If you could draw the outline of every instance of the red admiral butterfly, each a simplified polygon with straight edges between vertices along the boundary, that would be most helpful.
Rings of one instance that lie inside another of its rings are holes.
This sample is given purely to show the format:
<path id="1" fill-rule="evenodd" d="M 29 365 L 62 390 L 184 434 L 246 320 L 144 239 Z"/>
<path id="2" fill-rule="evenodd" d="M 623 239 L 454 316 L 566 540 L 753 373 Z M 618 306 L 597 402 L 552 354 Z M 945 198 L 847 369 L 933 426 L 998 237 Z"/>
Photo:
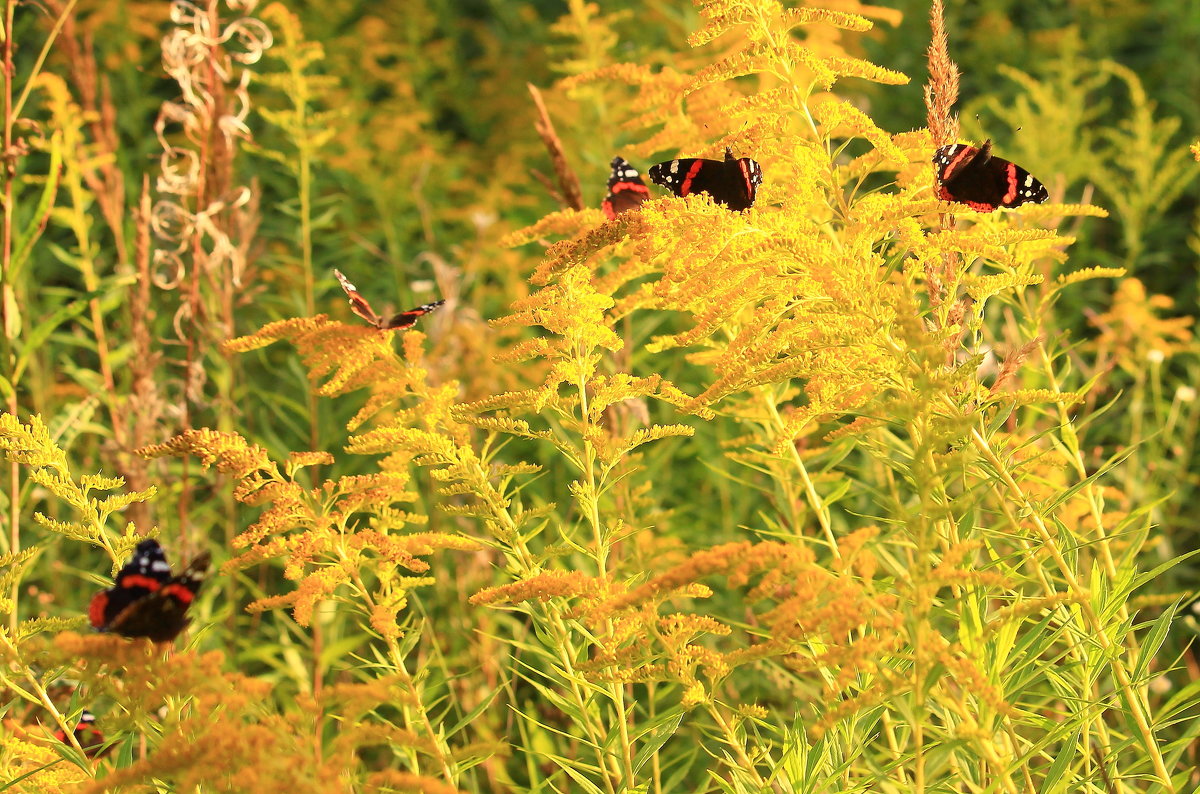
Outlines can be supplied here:
<path id="1" fill-rule="evenodd" d="M 373 326 L 380 330 L 388 330 L 403 329 L 412 327 L 419 318 L 433 311 L 444 304 L 443 300 L 425 304 L 397 314 L 387 319 L 381 317 L 375 313 L 367 301 L 361 295 L 353 284 L 339 271 L 335 269 L 334 274 L 348 297 L 352 311 Z"/>
<path id="2" fill-rule="evenodd" d="M 1025 203 L 1042 203 L 1048 199 L 1048 192 L 1044 185 L 1023 168 L 1009 161 L 992 156 L 990 138 L 978 148 L 964 144 L 953 144 L 939 148 L 932 159 L 937 166 L 937 195 L 939 199 L 965 204 L 975 210 L 990 212 L 1000 207 L 1013 208 Z"/>
<path id="3" fill-rule="evenodd" d="M 727 148 L 724 161 L 694 158 L 673 160 L 657 164 L 650 168 L 649 175 L 652 181 L 668 189 L 677 196 L 683 197 L 697 192 L 707 192 L 717 204 L 721 204 L 734 211 L 745 210 L 752 206 L 756 197 L 757 186 L 761 184 L 762 178 L 761 168 L 757 162 L 749 158 L 734 158 L 731 150 Z"/>
<path id="4" fill-rule="evenodd" d="M 164 552 L 157 541 L 149 539 L 139 542 L 134 554 L 117 575 L 114 586 L 95 595 L 88 609 L 91 625 L 99 631 L 112 632 L 125 637 L 147 637 L 155 642 L 170 642 L 191 622 L 185 615 L 198 590 L 211 558 L 207 552 L 200 554 L 178 576 L 172 576 Z"/>
<path id="5" fill-rule="evenodd" d="M 603 211 L 609 219 L 615 219 L 618 214 L 638 207 L 649 198 L 649 190 L 636 170 L 624 158 L 614 157 L 611 162 L 611 173 L 608 183 L 608 193 L 602 204 Z"/>
<path id="6" fill-rule="evenodd" d="M 95 727 L 95 717 L 91 712 L 84 710 L 81 715 L 78 723 L 73 730 L 74 737 L 87 756 L 94 758 L 104 754 L 109 748 L 102 749 L 105 742 L 105 738 L 101 731 Z M 54 734 L 55 738 L 62 743 L 68 743 L 67 734 L 59 728 Z"/>

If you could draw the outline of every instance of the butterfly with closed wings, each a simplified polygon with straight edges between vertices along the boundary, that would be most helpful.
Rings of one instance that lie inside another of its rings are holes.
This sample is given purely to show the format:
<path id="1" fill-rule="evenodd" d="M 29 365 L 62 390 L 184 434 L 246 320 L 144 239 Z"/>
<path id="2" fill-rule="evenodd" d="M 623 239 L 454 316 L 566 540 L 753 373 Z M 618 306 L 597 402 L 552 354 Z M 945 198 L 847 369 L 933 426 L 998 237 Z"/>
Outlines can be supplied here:
<path id="1" fill-rule="evenodd" d="M 636 169 L 626 160 L 618 156 L 611 160 L 611 173 L 608 182 L 608 192 L 602 204 L 602 210 L 609 219 L 615 219 L 617 215 L 628 210 L 637 209 L 650 195 L 648 188 Z"/>

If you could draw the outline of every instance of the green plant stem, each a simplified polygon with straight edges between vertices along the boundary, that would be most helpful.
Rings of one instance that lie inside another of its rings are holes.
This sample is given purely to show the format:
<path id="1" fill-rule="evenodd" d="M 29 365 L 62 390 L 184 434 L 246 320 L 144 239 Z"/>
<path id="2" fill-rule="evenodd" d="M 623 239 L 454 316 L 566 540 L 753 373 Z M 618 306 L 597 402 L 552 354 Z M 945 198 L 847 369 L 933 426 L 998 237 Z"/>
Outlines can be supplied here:
<path id="1" fill-rule="evenodd" d="M 15 74 L 13 55 L 14 46 L 13 37 L 15 8 L 18 0 L 5 0 L 5 12 L 3 48 L 3 101 L 4 105 L 2 162 L 4 179 L 3 199 L 3 240 L 0 249 L 0 335 L 3 372 L 8 384 L 6 403 L 8 412 L 15 417 L 18 413 L 17 385 L 14 381 L 14 361 L 9 329 L 13 319 L 9 316 L 9 298 L 12 287 L 10 283 L 13 248 L 13 218 L 15 195 L 13 187 L 16 173 L 14 126 L 18 114 L 13 107 L 13 81 Z M 19 466 L 15 461 L 9 465 L 8 512 L 9 536 L 9 554 L 16 554 L 20 549 L 19 513 L 21 484 Z M 19 578 L 14 576 L 9 594 L 13 607 L 9 615 L 9 631 L 15 635 L 18 624 L 20 585 Z"/>
<path id="2" fill-rule="evenodd" d="M 618 790 L 612 780 L 620 777 L 619 770 L 610 768 L 610 759 L 604 752 L 603 731 L 595 724 L 590 697 L 580 688 L 581 677 L 574 662 L 580 655 L 560 611 L 552 602 L 547 602 L 542 620 L 551 637 L 551 644 L 563 669 L 565 681 L 577 708 L 582 717 L 586 741 L 596 755 L 597 765 L 604 773 L 603 782 L 606 791 L 615 794 Z M 478 458 L 454 461 L 472 472 L 471 482 L 475 493 L 484 501 L 493 519 L 501 528 L 506 547 L 518 563 L 514 572 L 517 577 L 529 576 L 538 569 L 534 556 L 525 544 L 515 522 L 508 511 L 508 500 L 491 484 L 486 470 Z"/>
<path id="3" fill-rule="evenodd" d="M 1169 774 L 1145 712 L 1146 707 L 1142 698 L 1133 686 L 1121 657 L 1124 648 L 1117 649 L 1088 599 L 1080 598 L 1078 605 L 1087 627 L 1110 661 L 1114 677 L 1128 706 L 1145 749 L 1150 758 L 1159 782 L 1170 790 L 1172 785 Z M 1082 596 L 1085 591 L 1067 562 L 1040 514 L 990 446 L 978 428 L 972 428 L 970 435 L 973 445 L 996 472 L 1012 496 L 1027 513 L 1038 532 L 1043 548 L 1049 552 L 1071 592 Z"/>
<path id="4" fill-rule="evenodd" d="M 26 665 L 18 664 L 20 675 L 24 678 L 43 706 L 50 714 L 55 723 L 64 734 L 68 742 L 83 755 L 84 751 L 74 733 L 73 726 L 68 726 L 63 716 L 56 707 L 46 690 Z M 0 630 L 0 643 L 2 641 L 7 655 L 10 659 L 21 660 L 22 655 L 7 632 Z"/>
<path id="5" fill-rule="evenodd" d="M 767 784 L 758 772 L 753 762 L 745 752 L 745 742 L 739 741 L 733 729 L 716 704 L 711 704 L 708 708 L 709 713 L 720 728 L 726 744 L 737 758 L 740 765 L 751 778 L 754 785 L 761 789 Z"/>
<path id="6" fill-rule="evenodd" d="M 436 753 L 436 757 L 446 781 L 450 783 L 457 783 L 457 777 L 448 760 L 450 756 L 449 749 L 431 722 L 415 681 L 407 669 L 405 654 L 393 636 L 384 636 L 393 668 L 398 674 L 419 715 L 420 724 Z M 377 607 L 377 603 L 356 569 L 352 570 L 351 578 L 369 614 Z M 407 726 L 411 731 L 412 719 L 409 708 L 405 705 L 400 705 Z M 419 773 L 419 756 L 415 752 L 409 757 L 415 772 Z M 350 563 L 349 559 L 342 555 L 343 562 Z"/>
<path id="7" fill-rule="evenodd" d="M 790 458 L 798 473 L 812 508 L 816 515 L 833 559 L 840 560 L 841 554 L 832 527 L 830 512 L 818 492 L 794 443 L 787 443 Z M 784 422 L 778 411 L 773 391 L 768 388 L 760 388 L 759 392 L 770 415 L 776 437 L 780 436 L 784 429 Z"/>
<path id="8" fill-rule="evenodd" d="M 73 163 L 75 153 L 71 153 L 63 159 L 69 163 L 66 167 L 68 190 L 71 200 L 70 226 L 79 246 L 79 266 L 87 292 L 95 294 L 99 289 L 99 279 L 92 251 L 90 228 L 91 219 L 84 208 L 87 202 L 87 193 L 81 181 L 77 165 Z M 105 393 L 103 401 L 109 412 L 113 436 L 119 448 L 123 449 L 127 447 L 124 421 L 118 414 L 116 403 L 116 387 L 107 335 L 99 298 L 92 298 L 89 302 L 89 309 L 99 366 Z"/>
<path id="9" fill-rule="evenodd" d="M 25 104 L 36 83 L 36 79 L 40 72 L 58 36 L 79 0 L 69 0 L 59 18 L 57 19 L 39 53 L 20 96 L 11 110 L 12 119 L 20 118 Z M 13 75 L 10 58 L 6 57 L 5 64 L 9 81 Z M 7 14 L 6 31 L 5 36 L 7 41 L 8 31 L 12 30 L 12 16 Z M 10 103 L 6 105 L 6 118 L 9 114 L 7 110 Z M 8 98 L 11 99 L 11 93 L 7 93 Z"/>
<path id="10" fill-rule="evenodd" d="M 315 280 L 313 249 L 312 199 L 312 147 L 309 138 L 307 80 L 299 63 L 291 60 L 292 83 L 298 90 L 293 102 L 303 136 L 297 143 L 297 183 L 300 206 L 299 218 L 300 224 L 300 248 L 304 281 L 305 313 L 311 317 L 316 313 L 315 302 Z M 310 450 L 320 450 L 320 427 L 318 419 L 318 404 L 315 383 L 309 381 L 306 385 L 307 391 L 309 420 Z"/>
<path id="11" fill-rule="evenodd" d="M 597 574 L 603 579 L 607 579 L 608 544 L 604 534 L 598 506 L 600 495 L 595 473 L 596 452 L 590 440 L 589 432 L 594 429 L 592 424 L 586 382 L 581 375 L 578 384 L 582 432 L 584 474 L 587 480 L 588 496 L 587 516 L 592 528 L 596 552 Z M 617 711 L 617 721 L 621 744 L 620 748 L 624 771 L 624 786 L 634 786 L 634 775 L 632 743 L 629 733 L 624 687 L 620 682 L 611 682 L 608 687 L 609 695 Z M 606 636 L 613 636 L 613 627 L 611 618 L 605 618 Z"/>

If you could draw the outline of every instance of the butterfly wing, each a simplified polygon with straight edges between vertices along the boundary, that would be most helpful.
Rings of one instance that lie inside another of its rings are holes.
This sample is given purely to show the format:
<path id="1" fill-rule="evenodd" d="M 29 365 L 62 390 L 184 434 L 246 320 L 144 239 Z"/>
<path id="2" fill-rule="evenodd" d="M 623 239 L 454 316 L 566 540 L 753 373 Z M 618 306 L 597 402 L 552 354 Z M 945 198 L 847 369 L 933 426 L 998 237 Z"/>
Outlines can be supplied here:
<path id="1" fill-rule="evenodd" d="M 709 193 L 715 202 L 735 211 L 745 210 L 754 204 L 757 188 L 761 181 L 761 168 L 757 162 L 749 158 L 734 158 L 727 149 L 725 161 L 696 158 L 678 159 L 657 164 L 650 169 L 649 174 L 653 181 L 680 197 L 699 192 Z"/>
<path id="2" fill-rule="evenodd" d="M 602 204 L 602 210 L 609 219 L 615 219 L 619 213 L 638 208 L 649 196 L 648 188 L 638 172 L 627 161 L 620 157 L 614 157 L 611 163 L 611 174 L 607 185 L 608 192 Z"/>
<path id="3" fill-rule="evenodd" d="M 207 552 L 198 556 L 177 576 L 168 576 L 156 590 L 128 604 L 116 614 L 104 629 L 125 637 L 146 637 L 155 642 L 166 642 L 174 639 L 190 622 L 186 615 L 187 611 L 197 594 L 210 563 L 210 556 Z"/>
<path id="4" fill-rule="evenodd" d="M 378 327 L 382 330 L 404 329 L 413 326 L 419 318 L 435 310 L 444 304 L 445 300 L 438 300 L 398 313 L 385 322 L 381 322 Z"/>
<path id="5" fill-rule="evenodd" d="M 340 271 L 335 269 L 334 274 L 347 297 L 352 311 L 361 318 L 377 328 L 383 327 L 381 318 L 376 314 L 367 301 L 356 288 Z"/>
<path id="6" fill-rule="evenodd" d="M 1025 203 L 1042 203 L 1048 200 L 1049 196 L 1047 188 L 1027 170 L 1012 162 L 994 157 L 991 162 L 997 165 L 997 171 L 1001 173 L 1003 178 L 1003 186 L 1005 191 L 1000 201 L 1000 206 L 1011 208 L 1019 206 Z"/>
<path id="7" fill-rule="evenodd" d="M 932 159 L 937 167 L 938 188 L 936 193 L 940 199 L 964 204 L 979 211 L 988 212 L 1000 207 L 1013 208 L 1025 203 L 1040 203 L 1048 200 L 1048 192 L 1044 185 L 1023 168 L 1012 162 L 990 155 L 990 140 L 981 147 L 974 147 L 964 144 L 955 144 L 939 148 Z"/>
<path id="8" fill-rule="evenodd" d="M 720 164 L 716 161 L 694 158 L 682 158 L 655 164 L 649 169 L 648 174 L 650 178 L 654 183 L 664 187 L 677 196 L 683 197 L 700 190 L 697 180 L 700 171 L 704 169 L 706 163 L 715 165 Z"/>
<path id="9" fill-rule="evenodd" d="M 761 184 L 762 174 L 760 165 L 752 158 L 734 158 L 731 151 L 727 149 L 726 158 L 723 164 L 730 177 L 726 182 L 733 185 L 729 194 L 723 197 L 715 193 L 712 194 L 717 202 L 725 205 L 732 210 L 739 211 L 747 209 L 753 205 L 756 199 L 757 187 Z"/>
<path id="10" fill-rule="evenodd" d="M 161 546 L 153 538 L 140 542 L 129 560 L 118 573 L 113 587 L 95 594 L 89 606 L 89 618 L 93 627 L 99 630 L 106 630 L 117 616 L 132 604 L 158 591 L 170 578 L 170 569 Z"/>

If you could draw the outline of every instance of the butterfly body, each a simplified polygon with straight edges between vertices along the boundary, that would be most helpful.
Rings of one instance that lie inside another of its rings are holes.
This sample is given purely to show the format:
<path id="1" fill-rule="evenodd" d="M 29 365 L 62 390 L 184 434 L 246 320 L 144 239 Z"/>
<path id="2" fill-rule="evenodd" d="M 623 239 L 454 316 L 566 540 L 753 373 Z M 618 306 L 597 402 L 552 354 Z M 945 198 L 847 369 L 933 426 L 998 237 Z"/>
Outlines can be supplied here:
<path id="1" fill-rule="evenodd" d="M 762 174 L 760 165 L 751 158 L 735 158 L 727 147 L 724 161 L 696 158 L 683 158 L 656 164 L 648 172 L 651 180 L 681 197 L 701 192 L 709 194 L 715 202 L 735 211 L 745 210 L 752 206 L 756 198 L 757 187 L 761 184 Z"/>
<path id="2" fill-rule="evenodd" d="M 939 148 L 934 154 L 933 161 L 937 167 L 937 195 L 940 199 L 964 204 L 979 211 L 989 212 L 999 208 L 1013 208 L 1025 203 L 1042 203 L 1048 199 L 1048 192 L 1043 184 L 1023 168 L 1012 162 L 991 155 L 991 141 L 987 140 L 980 148 L 962 144 L 953 144 Z"/>
<path id="3" fill-rule="evenodd" d="M 636 169 L 621 157 L 614 157 L 611 162 L 611 173 L 607 184 L 608 192 L 602 204 L 602 210 L 609 219 L 615 219 L 617 215 L 628 210 L 637 209 L 650 196 L 648 188 Z"/>
<path id="4" fill-rule="evenodd" d="M 199 554 L 179 575 L 173 575 L 162 548 L 156 540 L 148 539 L 138 544 L 132 557 L 118 573 L 113 587 L 95 594 L 89 606 L 89 618 L 92 626 L 99 631 L 114 633 L 129 638 L 146 637 L 155 642 L 172 641 L 190 622 L 185 614 L 197 594 L 210 560 L 208 553 Z"/>
<path id="5" fill-rule="evenodd" d="M 444 304 L 443 300 L 431 302 L 396 314 L 389 317 L 383 317 L 375 313 L 368 302 L 362 296 L 354 285 L 338 270 L 334 270 L 334 274 L 346 294 L 353 312 L 379 330 L 392 330 L 405 329 L 413 326 L 419 318 L 433 311 Z"/>

